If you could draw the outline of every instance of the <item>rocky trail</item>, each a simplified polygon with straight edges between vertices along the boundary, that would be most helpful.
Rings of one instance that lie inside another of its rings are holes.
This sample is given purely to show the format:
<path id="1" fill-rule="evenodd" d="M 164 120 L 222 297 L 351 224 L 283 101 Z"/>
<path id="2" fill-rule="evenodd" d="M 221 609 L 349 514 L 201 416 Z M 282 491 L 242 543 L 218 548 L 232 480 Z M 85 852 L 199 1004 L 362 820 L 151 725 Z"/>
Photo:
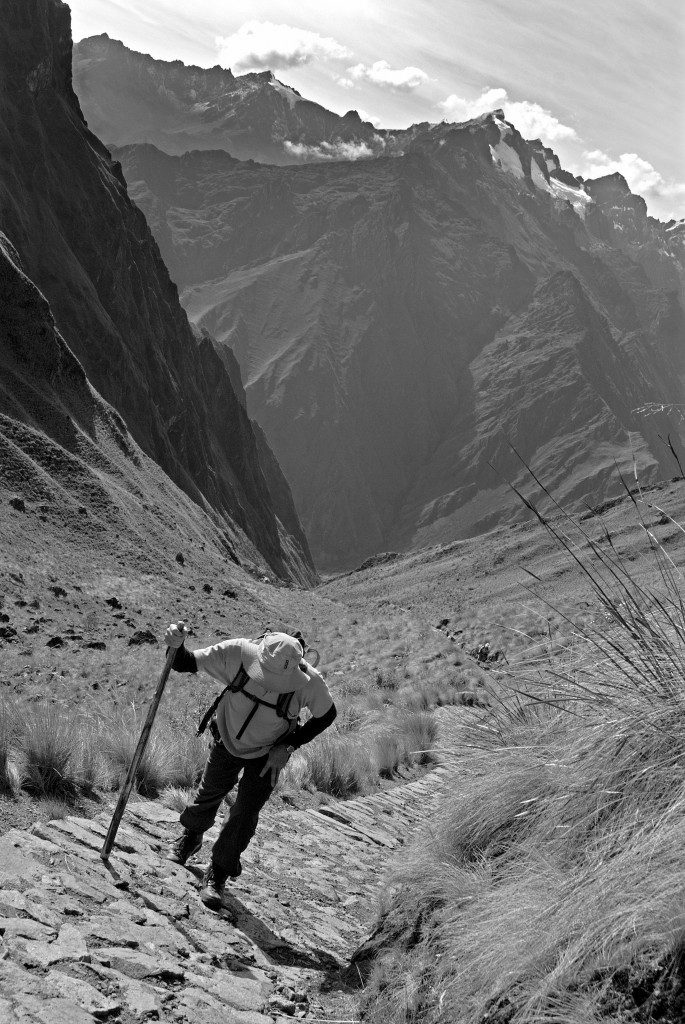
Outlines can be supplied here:
<path id="1" fill-rule="evenodd" d="M 230 885 L 220 913 L 209 912 L 199 900 L 200 877 L 218 826 L 207 835 L 202 852 L 185 869 L 164 859 L 170 842 L 178 830 L 177 814 L 155 801 L 137 800 L 129 805 L 108 865 L 98 855 L 109 820 L 109 810 L 92 819 L 69 817 L 0 836 L 0 1022 L 7 1023 L 75 1024 L 108 1020 L 123 1024 L 152 1020 L 198 1024 L 263 1024 L 295 1018 L 324 1021 L 356 1018 L 354 988 L 343 980 L 354 950 L 368 932 L 377 893 L 394 854 L 430 819 L 456 769 L 453 758 L 442 752 L 435 766 L 418 780 L 364 797 L 311 810 L 265 810 L 255 839 L 243 858 L 244 874 Z M 438 750 L 449 749 L 469 712 L 463 708 L 440 708 Z"/>

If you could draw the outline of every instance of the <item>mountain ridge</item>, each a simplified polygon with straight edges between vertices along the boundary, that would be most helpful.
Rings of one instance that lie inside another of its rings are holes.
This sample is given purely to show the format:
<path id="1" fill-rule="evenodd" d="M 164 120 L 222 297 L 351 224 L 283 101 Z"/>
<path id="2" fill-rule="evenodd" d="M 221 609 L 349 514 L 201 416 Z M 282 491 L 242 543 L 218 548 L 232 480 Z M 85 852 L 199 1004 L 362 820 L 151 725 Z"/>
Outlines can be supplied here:
<path id="1" fill-rule="evenodd" d="M 176 156 L 147 142 L 117 148 L 133 198 L 144 209 L 192 321 L 235 352 L 245 380 L 248 407 L 264 430 L 285 470 L 316 557 L 325 568 L 348 568 L 380 550 L 443 541 L 482 530 L 519 512 L 482 458 L 496 448 L 502 472 L 521 482 L 504 444 L 494 443 L 491 407 L 499 418 L 499 434 L 516 443 L 524 409 L 549 406 L 561 413 L 540 418 L 556 436 L 525 432 L 524 457 L 542 467 L 548 459 L 564 500 L 603 499 L 617 488 L 613 460 L 628 469 L 633 444 L 647 482 L 674 472 L 660 436 L 680 436 L 679 416 L 638 414 L 679 405 L 685 385 L 684 250 L 680 226 L 652 219 L 619 175 L 586 182 L 564 170 L 556 154 L 539 140 L 525 140 L 499 109 L 464 123 L 419 124 L 395 134 L 346 117 L 357 159 L 335 159 L 335 140 L 302 121 L 288 134 L 269 104 L 246 107 L 240 101 L 234 112 L 244 129 L 281 147 L 278 162 L 262 165 L 258 142 L 246 162 L 209 143 Z M 571 285 L 555 275 L 570 273 L 597 315 L 590 317 L 582 301 L 574 305 L 575 325 L 547 314 L 559 334 L 545 352 L 545 327 L 536 306 L 546 279 L 554 280 L 562 304 Z M 631 383 L 632 407 L 619 400 L 606 377 L 608 352 L 620 379 Z M 140 103 L 156 111 L 158 65 L 152 60 L 145 73 L 152 82 Z M 527 312 L 535 359 L 527 358 L 517 320 Z M 504 360 L 511 393 L 499 389 L 492 345 Z M 601 372 L 586 356 L 583 332 L 593 339 Z M 109 67 L 110 83 L 127 89 L 117 62 Z M 273 100 L 270 75 L 262 74 L 257 89 Z M 287 166 L 283 165 L 285 143 L 302 148 Z M 177 87 L 184 95 L 183 65 L 176 65 Z M 587 437 L 569 419 L 582 421 L 585 402 Z"/>
<path id="2" fill-rule="evenodd" d="M 507 513 L 503 487 L 488 485 L 472 458 L 443 461 L 443 448 L 472 443 L 452 428 L 467 430 L 473 396 L 473 362 L 509 320 L 533 302 L 537 285 L 557 271 L 571 272 L 606 322 L 592 321 L 598 337 L 612 337 L 624 379 L 637 378 L 643 390 L 633 408 L 680 399 L 683 375 L 683 314 L 677 295 L 681 262 L 665 248 L 664 225 L 647 223 L 639 237 L 614 245 L 615 226 L 584 189 L 561 182 L 539 168 L 539 147 L 526 142 L 495 113 L 461 126 L 435 126 L 403 156 L 353 162 L 274 167 L 238 162 L 225 153 L 199 150 L 176 158 L 146 145 L 118 149 L 133 196 L 147 212 L 191 318 L 233 349 L 244 372 L 249 407 L 276 447 L 316 554 L 324 565 L 343 566 L 343 551 L 359 562 L 376 550 L 451 538 L 422 527 L 412 533 L 407 501 L 422 524 L 455 499 L 449 480 L 468 470 L 464 484 L 481 493 L 473 514 L 464 510 L 462 528 L 478 531 Z M 622 405 L 621 428 L 604 402 L 606 431 L 612 421 L 629 461 L 628 433 L 650 438 L 643 455 L 647 476 L 672 474 L 657 434 L 678 436 L 678 423 L 641 419 Z M 584 488 L 574 472 L 564 497 L 609 495 L 615 446 L 606 462 L 593 458 L 591 437 L 576 439 L 586 453 L 588 473 Z M 501 165 L 503 134 L 517 142 L 515 172 Z M 433 482 L 420 503 L 413 477 Z M 497 392 L 493 372 L 480 378 L 479 388 Z M 550 372 L 546 386 L 563 394 L 565 384 Z M 582 365 L 562 360 L 563 373 L 582 374 Z M 499 393 L 505 428 L 507 395 Z"/>

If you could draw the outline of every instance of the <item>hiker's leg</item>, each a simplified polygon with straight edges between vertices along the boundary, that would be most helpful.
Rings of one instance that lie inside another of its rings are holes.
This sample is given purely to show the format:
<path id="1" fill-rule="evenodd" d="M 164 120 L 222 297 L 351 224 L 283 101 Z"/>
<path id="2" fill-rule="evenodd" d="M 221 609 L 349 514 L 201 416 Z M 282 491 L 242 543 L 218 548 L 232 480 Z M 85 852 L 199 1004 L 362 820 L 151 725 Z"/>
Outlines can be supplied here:
<path id="1" fill-rule="evenodd" d="M 241 873 L 240 855 L 246 849 L 256 830 L 260 811 L 273 791 L 268 771 L 262 778 L 259 773 L 266 764 L 267 756 L 243 761 L 244 771 L 238 786 L 236 800 L 213 848 L 212 861 L 221 871 L 234 876 Z"/>
<path id="2" fill-rule="evenodd" d="M 242 764 L 240 760 L 232 756 L 220 742 L 216 742 L 212 745 L 198 790 L 193 800 L 180 815 L 180 823 L 188 832 L 203 833 L 213 825 L 217 811 L 223 799 L 236 783 Z"/>

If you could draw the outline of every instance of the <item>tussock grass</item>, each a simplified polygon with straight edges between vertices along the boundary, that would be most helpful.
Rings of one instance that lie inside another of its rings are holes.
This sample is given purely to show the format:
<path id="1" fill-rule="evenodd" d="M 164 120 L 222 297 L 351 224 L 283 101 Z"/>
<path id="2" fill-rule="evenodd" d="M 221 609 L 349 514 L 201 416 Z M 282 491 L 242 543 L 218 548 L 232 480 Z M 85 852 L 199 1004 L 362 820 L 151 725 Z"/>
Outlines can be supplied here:
<path id="1" fill-rule="evenodd" d="M 373 742 L 373 758 L 379 774 L 382 778 L 392 778 L 402 764 L 406 763 L 408 754 L 406 739 L 396 728 L 383 730 L 375 735 Z"/>
<path id="2" fill-rule="evenodd" d="M 180 814 L 191 801 L 194 794 L 194 787 L 186 788 L 180 786 L 167 786 L 160 794 L 160 802 L 172 810 L 176 811 Z"/>
<path id="3" fill-rule="evenodd" d="M 17 780 L 12 761 L 12 754 L 18 729 L 17 712 L 15 706 L 6 700 L 1 700 L 0 705 L 0 793 L 7 795 L 14 795 Z"/>
<path id="4" fill-rule="evenodd" d="M 438 726 L 433 716 L 424 712 L 405 713 L 401 718 L 399 726 L 407 748 L 407 756 L 420 764 L 429 764 L 434 758 L 430 749 L 434 746 L 438 732 Z"/>
<path id="5" fill-rule="evenodd" d="M 169 784 L 173 786 L 191 790 L 198 784 L 204 768 L 207 756 L 207 747 L 204 739 L 197 736 L 194 729 L 190 727 L 172 729 L 168 727 L 162 729 L 162 741 L 169 745 L 170 753 L 170 763 L 168 768 Z"/>
<path id="6" fill-rule="evenodd" d="M 400 684 L 397 672 L 393 670 L 384 670 L 386 671 L 377 670 L 375 677 L 375 685 L 378 689 L 383 690 L 393 691 L 397 690 Z"/>
<path id="7" fill-rule="evenodd" d="M 49 705 L 35 706 L 24 722 L 19 741 L 23 787 L 31 794 L 42 797 L 46 796 L 67 799 L 73 798 L 77 792 L 78 784 L 74 751 L 73 723 L 61 708 Z"/>
<path id="8" fill-rule="evenodd" d="M 112 772 L 112 784 L 117 788 L 123 783 L 133 758 L 145 717 L 134 706 L 127 710 L 119 710 L 111 715 L 107 720 L 103 743 L 106 757 Z M 153 730 L 144 753 L 137 768 L 134 785 L 142 796 L 155 797 L 167 786 L 173 783 L 174 748 L 169 744 L 169 737 L 165 737 L 159 730 Z"/>
<path id="9" fill-rule="evenodd" d="M 314 787 L 309 763 L 303 753 L 295 752 L 280 775 L 279 781 L 278 785 L 281 793 L 291 794 L 295 791 Z"/>
<path id="10" fill-rule="evenodd" d="M 306 762 L 311 784 L 320 791 L 342 799 L 363 793 L 370 789 L 376 772 L 368 749 L 361 741 L 345 737 L 323 733 L 312 742 L 301 749 L 301 754 Z"/>
<path id="11" fill-rule="evenodd" d="M 654 563 L 652 579 L 635 578 L 610 543 L 596 542 L 557 507 L 559 520 L 543 523 L 584 573 L 601 614 L 566 622 L 566 635 L 553 661 L 536 651 L 513 672 L 501 675 L 495 702 L 472 735 L 473 757 L 460 765 L 460 788 L 443 806 L 440 827 L 406 854 L 385 897 L 380 924 L 386 938 L 365 996 L 368 1020 L 433 1024 L 540 1024 L 600 1024 L 608 1019 L 681 1020 L 684 1006 L 677 979 L 685 952 L 685 779 L 685 608 L 681 575 L 641 518 Z M 641 517 L 650 506 L 638 495 L 634 502 Z"/>
<path id="12" fill-rule="evenodd" d="M 52 820 L 63 819 L 74 813 L 73 803 L 69 800 L 52 797 L 45 797 L 38 800 L 37 815 L 40 819 L 50 821 Z"/>

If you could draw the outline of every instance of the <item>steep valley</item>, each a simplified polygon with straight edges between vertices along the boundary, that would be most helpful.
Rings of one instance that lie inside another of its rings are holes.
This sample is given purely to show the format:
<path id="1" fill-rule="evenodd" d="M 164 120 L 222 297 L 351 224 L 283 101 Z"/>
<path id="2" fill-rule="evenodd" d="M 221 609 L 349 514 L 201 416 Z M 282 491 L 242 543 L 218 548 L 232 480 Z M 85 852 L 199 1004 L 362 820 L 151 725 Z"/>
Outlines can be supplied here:
<path id="1" fill-rule="evenodd" d="M 522 137 L 498 110 L 463 124 L 420 125 L 395 133 L 309 102 L 269 73 L 241 75 L 154 60 L 102 35 L 71 46 L 68 6 L 59 0 L 4 0 L 0 40 L 0 1016 L 1 1024 L 278 1024 L 298 1018 L 316 1024 L 682 1024 L 685 1007 L 683 928 L 685 445 L 684 224 L 658 222 L 619 174 L 585 182 L 565 172 L 551 149 Z M 190 649 L 278 628 L 301 631 L 315 650 L 338 713 L 329 729 L 291 756 L 218 909 L 201 902 L 200 887 L 217 824 L 184 867 L 166 858 L 211 745 L 196 724 L 220 691 L 213 677 L 171 672 L 110 860 L 99 852 L 165 659 L 164 628 L 183 619 Z"/>
<path id="2" fill-rule="evenodd" d="M 680 438 L 685 355 L 682 307 L 678 299 L 682 266 L 681 241 L 636 207 L 641 234 L 629 243 L 614 207 L 626 195 L 625 182 L 607 182 L 600 205 L 578 181 L 571 187 L 541 165 L 541 148 L 527 143 L 496 113 L 471 124 L 425 127 L 401 157 L 285 168 L 238 162 L 222 152 L 196 152 L 173 158 L 148 145 L 117 150 L 133 195 L 150 221 L 192 320 L 234 351 L 245 378 L 248 408 L 264 429 L 287 475 L 315 557 L 322 567 L 349 567 L 378 550 L 415 547 L 478 533 L 519 514 L 508 483 L 525 479 L 512 444 L 564 501 L 598 501 L 616 491 L 616 463 L 626 471 L 634 459 L 645 482 L 668 476 L 678 467 L 660 437 Z M 491 156 L 508 150 L 522 171 L 514 175 Z"/>

